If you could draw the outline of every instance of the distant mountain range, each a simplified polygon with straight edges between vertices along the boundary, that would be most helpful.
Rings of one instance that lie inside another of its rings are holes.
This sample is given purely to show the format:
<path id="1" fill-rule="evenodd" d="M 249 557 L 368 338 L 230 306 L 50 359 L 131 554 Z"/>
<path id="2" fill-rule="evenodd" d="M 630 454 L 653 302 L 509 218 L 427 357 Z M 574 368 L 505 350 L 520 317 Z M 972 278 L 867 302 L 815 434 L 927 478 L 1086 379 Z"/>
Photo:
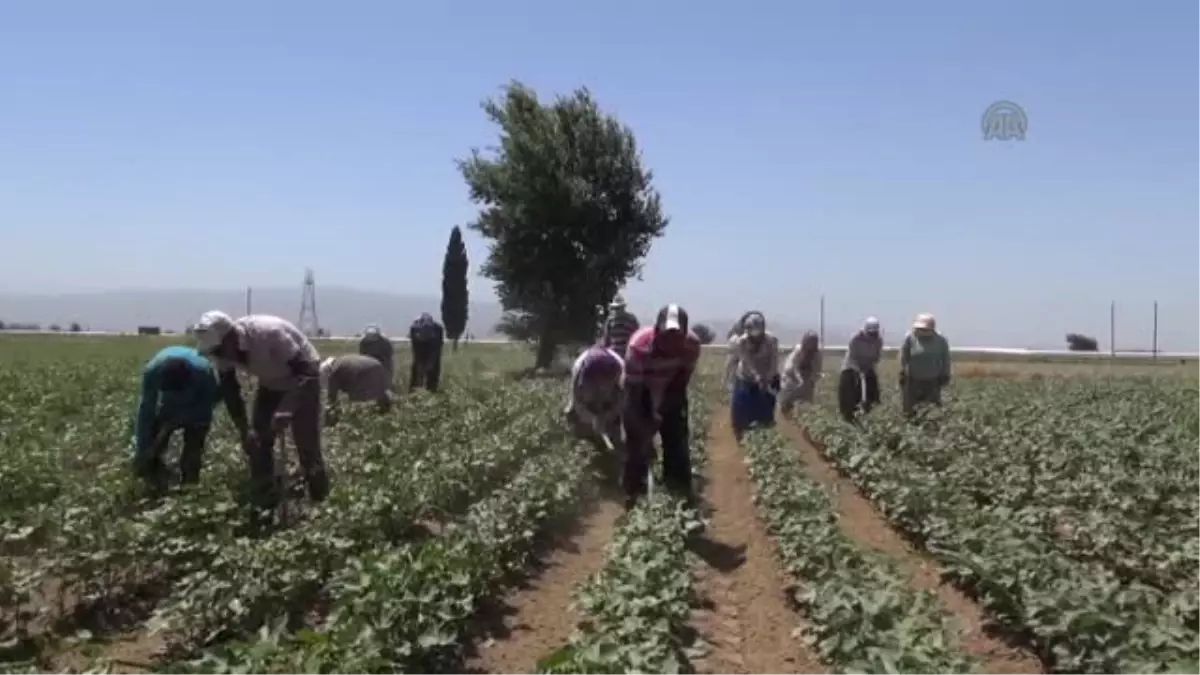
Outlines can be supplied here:
<path id="1" fill-rule="evenodd" d="M 182 331 L 206 311 L 217 308 L 239 317 L 246 312 L 246 296 L 243 290 L 134 289 L 62 294 L 0 294 L 0 320 L 7 322 L 35 323 L 45 327 L 55 323 L 66 329 L 71 323 L 79 323 L 84 330 L 112 331 L 134 331 L 140 325 L 160 326 L 164 331 Z M 440 298 L 436 297 L 361 290 L 343 287 L 317 287 L 317 313 L 320 326 L 331 335 L 353 335 L 372 323 L 380 324 L 386 332 L 396 336 L 405 333 L 409 324 L 423 311 L 440 316 Z M 250 300 L 253 313 L 272 314 L 295 321 L 299 319 L 300 293 L 294 288 L 255 288 Z M 503 313 L 497 302 L 476 302 L 470 304 L 468 330 L 478 338 L 497 338 L 494 328 Z M 786 345 L 798 341 L 803 332 L 816 326 L 790 325 L 773 321 L 769 327 Z M 705 323 L 712 326 L 721 341 L 737 318 L 707 319 L 696 317 L 692 324 Z M 827 326 L 826 337 L 832 343 L 845 342 L 854 328 Z M 651 319 L 654 309 L 632 307 L 643 323 Z"/>

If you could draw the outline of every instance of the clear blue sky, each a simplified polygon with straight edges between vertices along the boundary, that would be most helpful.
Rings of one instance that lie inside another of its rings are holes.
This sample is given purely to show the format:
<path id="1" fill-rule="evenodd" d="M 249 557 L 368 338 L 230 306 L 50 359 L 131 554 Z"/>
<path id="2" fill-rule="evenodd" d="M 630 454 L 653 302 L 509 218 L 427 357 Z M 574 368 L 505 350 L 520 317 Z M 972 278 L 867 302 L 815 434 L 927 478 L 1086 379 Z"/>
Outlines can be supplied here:
<path id="1" fill-rule="evenodd" d="M 826 294 L 830 324 L 849 324 L 875 313 L 897 337 L 917 311 L 935 311 L 945 332 L 961 344 L 1058 343 L 1068 329 L 1094 333 L 1107 345 L 1109 300 L 1119 303 L 1118 345 L 1149 347 L 1151 300 L 1160 301 L 1162 343 L 1169 348 L 1196 350 L 1198 321 L 1197 6 L 1196 2 L 692 2 L 665 0 L 634 2 L 167 2 L 6 0 L 0 14 L 0 291 L 52 292 L 129 287 L 219 288 L 299 285 L 304 266 L 315 267 L 319 283 L 437 295 L 447 231 L 475 214 L 453 160 L 496 139 L 478 104 L 513 77 L 549 96 L 583 85 L 635 131 L 673 222 L 627 295 L 638 309 L 681 300 L 697 315 L 725 317 L 753 305 L 788 323 L 815 324 L 818 296 Z M 980 115 L 997 98 L 1024 105 L 1031 125 L 1025 142 L 983 142 Z M 486 244 L 468 233 L 472 261 L 482 261 Z M 474 298 L 492 298 L 490 282 L 475 279 Z"/>

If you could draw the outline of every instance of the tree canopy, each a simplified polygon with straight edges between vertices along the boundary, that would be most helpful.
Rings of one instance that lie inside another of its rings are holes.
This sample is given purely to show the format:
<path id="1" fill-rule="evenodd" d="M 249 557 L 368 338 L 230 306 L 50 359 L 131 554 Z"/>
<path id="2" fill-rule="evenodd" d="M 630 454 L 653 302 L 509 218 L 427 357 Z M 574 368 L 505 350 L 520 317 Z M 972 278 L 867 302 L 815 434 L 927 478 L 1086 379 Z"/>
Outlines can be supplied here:
<path id="1" fill-rule="evenodd" d="M 508 86 L 500 97 L 483 102 L 484 113 L 500 128 L 500 143 L 486 155 L 477 149 L 458 163 L 473 201 L 482 207 L 478 219 L 469 226 L 489 240 L 489 253 L 481 274 L 495 281 L 502 308 L 510 314 L 497 329 L 517 328 L 537 345 L 537 366 L 549 366 L 558 345 L 593 339 L 602 308 L 629 279 L 637 275 L 654 239 L 662 235 L 669 221 L 662 213 L 660 197 L 652 186 L 652 173 L 643 167 L 632 130 L 601 110 L 586 88 L 543 104 L 532 89 L 516 81 Z"/>
<path id="2" fill-rule="evenodd" d="M 465 330 L 469 314 L 468 259 L 460 227 L 454 226 L 451 231 L 443 263 L 441 313 L 442 323 L 447 336 L 451 340 L 456 350 L 459 341 Z"/>

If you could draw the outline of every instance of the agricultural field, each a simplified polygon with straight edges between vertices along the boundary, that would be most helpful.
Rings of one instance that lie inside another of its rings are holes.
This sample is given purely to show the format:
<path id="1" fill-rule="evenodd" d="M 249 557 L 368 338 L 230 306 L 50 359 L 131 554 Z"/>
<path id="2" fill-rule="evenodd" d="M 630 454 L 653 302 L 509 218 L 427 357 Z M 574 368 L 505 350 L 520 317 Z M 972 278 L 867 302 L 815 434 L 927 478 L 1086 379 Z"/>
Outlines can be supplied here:
<path id="1" fill-rule="evenodd" d="M 626 514 L 621 505 L 616 457 L 566 435 L 560 417 L 566 383 L 561 378 L 521 376 L 530 356 L 520 348 L 472 344 L 447 355 L 442 392 L 402 395 L 392 413 L 353 407 L 324 436 L 335 489 L 320 507 L 298 498 L 284 521 L 258 517 L 244 496 L 245 464 L 224 410 L 219 408 L 200 485 L 151 500 L 129 476 L 127 448 L 141 365 L 165 341 L 145 338 L 0 337 L 0 671 L 18 672 L 1120 672 L 1196 670 L 1200 416 L 1195 370 L 1074 364 L 962 364 L 944 407 L 906 424 L 886 390 L 884 405 L 856 427 L 835 417 L 832 376 L 822 383 L 817 403 L 773 429 L 752 432 L 740 446 L 731 437 L 716 357 L 707 359 L 692 392 L 690 446 L 700 503 L 693 509 L 660 493 Z M 348 351 L 352 343 L 321 342 L 322 354 Z M 398 358 L 397 374 L 407 379 L 407 360 Z"/>

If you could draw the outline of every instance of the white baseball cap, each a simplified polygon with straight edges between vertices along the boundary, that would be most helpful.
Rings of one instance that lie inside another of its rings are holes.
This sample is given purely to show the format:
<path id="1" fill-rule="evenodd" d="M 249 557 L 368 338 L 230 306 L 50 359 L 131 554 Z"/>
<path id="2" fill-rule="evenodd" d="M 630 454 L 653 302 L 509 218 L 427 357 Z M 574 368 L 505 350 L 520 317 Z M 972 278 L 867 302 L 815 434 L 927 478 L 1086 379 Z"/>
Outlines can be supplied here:
<path id="1" fill-rule="evenodd" d="M 936 326 L 936 320 L 933 314 L 929 313 L 923 313 L 918 315 L 914 321 L 913 326 L 914 329 L 927 330 L 933 330 Z"/>
<path id="2" fill-rule="evenodd" d="M 880 328 L 880 324 L 879 320 L 875 317 L 872 316 L 867 318 L 864 322 L 864 330 L 867 332 L 878 332 Z"/>
<path id="3" fill-rule="evenodd" d="M 227 314 L 218 310 L 214 310 L 204 313 L 193 329 L 193 333 L 196 337 L 200 352 L 210 352 L 216 349 L 224 339 L 234 328 L 233 319 Z"/>

